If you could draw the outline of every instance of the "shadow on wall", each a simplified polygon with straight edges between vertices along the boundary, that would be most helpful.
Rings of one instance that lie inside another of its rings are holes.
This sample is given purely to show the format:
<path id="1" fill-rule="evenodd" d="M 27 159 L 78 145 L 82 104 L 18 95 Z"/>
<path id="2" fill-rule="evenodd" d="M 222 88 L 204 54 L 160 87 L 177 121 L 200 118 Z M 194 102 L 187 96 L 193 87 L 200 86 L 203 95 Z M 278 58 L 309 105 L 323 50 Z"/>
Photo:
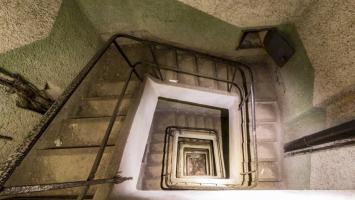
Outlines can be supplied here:
<path id="1" fill-rule="evenodd" d="M 0 65 L 6 67 L 7 70 L 18 73 L 22 75 L 33 82 L 37 87 L 41 88 L 49 81 L 61 88 L 65 88 L 81 69 L 95 53 L 102 42 L 94 27 L 90 23 L 80 12 L 80 9 L 73 0 L 63 0 L 61 7 L 49 37 L 39 41 L 5 53 L 0 55 Z M 15 106 L 15 96 L 6 94 L 5 88 L 0 87 L 0 121 L 1 133 L 13 137 L 14 141 L 6 141 L 0 140 L 0 146 L 2 146 L 0 153 L 0 162 L 3 163 L 19 144 L 20 145 L 31 129 L 40 120 L 40 115 L 33 112 L 20 109 Z"/>

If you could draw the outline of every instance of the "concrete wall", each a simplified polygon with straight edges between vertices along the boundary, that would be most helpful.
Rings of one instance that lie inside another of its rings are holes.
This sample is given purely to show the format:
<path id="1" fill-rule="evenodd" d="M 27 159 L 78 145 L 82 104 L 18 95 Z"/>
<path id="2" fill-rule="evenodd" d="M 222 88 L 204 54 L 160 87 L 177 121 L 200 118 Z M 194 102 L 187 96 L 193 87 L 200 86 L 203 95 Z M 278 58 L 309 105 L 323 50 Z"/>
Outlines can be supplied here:
<path id="1" fill-rule="evenodd" d="M 245 1 L 247 0 L 177 0 L 200 10 L 201 10 L 222 20 L 230 23 L 236 26 L 243 27 L 249 27 L 262 26 L 277 25 L 294 21 L 303 16 L 303 15 L 307 10 L 310 5 L 311 5 L 318 0 L 265 0 L 261 1 L 251 0 Z"/>
<path id="2" fill-rule="evenodd" d="M 284 25 L 279 27 L 296 49 L 296 53 L 283 68 L 277 69 L 279 86 L 279 95 L 282 105 L 286 133 L 285 142 L 321 129 L 337 122 L 340 109 L 347 113 L 341 120 L 351 119 L 355 116 L 353 98 L 347 98 L 341 109 L 337 106 L 327 105 L 326 109 L 313 107 L 352 89 L 355 82 L 354 62 L 355 30 L 353 10 L 355 9 L 354 1 L 349 0 L 341 1 L 319 1 L 315 0 L 279 1 L 268 0 L 261 3 L 257 1 L 241 1 L 180 0 L 184 3 L 173 0 L 158 1 L 152 0 L 141 1 L 137 0 L 63 0 L 60 11 L 56 13 L 56 5 L 60 4 L 59 0 L 48 1 L 32 0 L 17 2 L 7 0 L 0 3 L 0 16 L 17 16 L 17 21 L 30 20 L 23 25 L 14 26 L 15 22 L 7 19 L 0 21 L 1 28 L 5 25 L 5 30 L 14 30 L 2 32 L 0 39 L 11 38 L 15 40 L 4 41 L 5 53 L 0 54 L 0 65 L 8 69 L 22 74 L 41 88 L 48 81 L 64 88 L 95 52 L 101 42 L 99 35 L 105 39 L 116 32 L 125 32 L 154 37 L 179 43 L 192 47 L 224 54 L 229 54 L 234 51 L 241 35 L 241 26 L 252 27 L 267 25 L 275 25 L 288 22 L 296 25 Z M 17 143 L 18 145 L 41 116 L 15 107 L 15 96 L 6 94 L 0 86 L 0 134 L 14 136 L 14 142 L 0 141 L 1 151 L 0 161 L 6 158 Z M 314 186 L 316 176 L 315 159 L 311 159 L 311 154 L 286 159 L 289 170 L 288 184 L 294 188 L 309 188 Z M 26 30 L 24 38 L 20 38 L 21 33 L 16 30 Z M 14 9 L 2 9 L 3 5 L 11 5 Z M 21 8 L 19 14 L 17 5 L 28 5 Z M 338 154 L 348 155 L 346 150 Z M 58 16 L 53 26 L 54 15 Z M 305 178 L 300 177 L 295 174 L 303 174 Z M 198 11 L 188 5 L 203 10 Z M 344 160 L 339 160 L 340 163 L 347 164 Z M 331 181 L 332 177 L 323 180 Z M 14 41 L 24 41 L 19 44 Z M 352 173 L 349 168 L 346 173 Z M 28 45 L 17 49 L 24 44 Z"/>
<path id="3" fill-rule="evenodd" d="M 73 0 L 64 0 L 61 5 L 59 12 L 50 34 L 47 38 L 7 52 L 0 55 L 0 65 L 8 70 L 19 73 L 42 89 L 46 82 L 50 82 L 64 89 L 87 62 L 94 54 L 102 42 L 95 30 L 91 25 L 86 18 L 81 15 L 79 8 Z M 15 104 L 16 95 L 10 95 L 6 93 L 4 88 L 0 86 L 0 134 L 11 136 L 15 139 L 7 142 L 0 139 L 1 154 L 0 155 L 0 162 L 3 162 L 16 148 L 21 143 L 28 133 L 38 121 L 41 116 L 33 112 L 17 108 Z M 41 16 L 41 12 L 37 13 L 34 9 L 32 15 L 37 15 Z M 9 26 L 14 26 L 17 24 L 9 24 Z M 22 34 L 14 32 L 13 34 Z"/>
<path id="4" fill-rule="evenodd" d="M 351 0 L 322 0 L 313 5 L 304 16 L 295 23 L 315 71 L 314 98 L 314 105 L 318 105 L 329 99 L 342 93 L 347 92 L 350 88 L 355 89 L 355 83 L 355 17 L 354 13 L 355 7 L 355 1 Z"/>
<path id="5" fill-rule="evenodd" d="M 223 53 L 234 51 L 238 43 L 241 29 L 209 15 L 177 1 L 173 0 L 158 1 L 154 0 L 147 0 L 143 1 L 137 0 L 107 0 L 99 3 L 95 0 L 76 0 L 83 11 L 103 37 L 107 38 L 113 34 L 119 32 L 124 32 L 131 33 L 147 37 L 153 37 L 177 43 L 183 44 L 190 47 Z"/>
<path id="6" fill-rule="evenodd" d="M 297 32 L 296 28 L 292 25 L 284 25 L 277 27 L 295 50 L 295 53 L 285 65 L 281 68 L 271 63 L 270 64 L 274 66 L 275 72 L 277 72 L 278 78 L 277 82 L 279 83 L 278 87 L 278 97 L 282 112 L 282 117 L 284 122 L 286 123 L 298 117 L 313 107 L 312 101 L 313 99 L 313 91 L 314 71 L 312 66 L 308 58 L 302 42 Z"/>
<path id="7" fill-rule="evenodd" d="M 355 118 L 355 89 L 355 17 L 354 13 L 355 7 L 355 2 L 350 0 L 300 1 L 265 1 L 261 3 L 257 1 L 244 1 L 182 0 L 178 0 L 237 26 L 244 27 L 252 27 L 274 25 L 278 25 L 282 23 L 291 23 L 295 26 L 278 26 L 296 49 L 296 53 L 284 67 L 280 68 L 275 67 L 275 73 L 277 73 L 278 95 L 281 105 L 285 129 L 284 141 L 286 142 L 318 131 Z M 347 160 L 354 148 L 349 147 L 336 150 L 321 152 L 314 154 L 301 155 L 285 158 L 285 176 L 287 186 L 291 188 L 306 189 L 355 189 L 353 183 L 349 179 L 354 180 L 353 176 L 345 176 L 355 173 L 352 163 Z M 346 166 L 340 170 L 340 165 Z"/>
<path id="8" fill-rule="evenodd" d="M 314 94 L 313 105 L 319 105 L 325 102 L 329 99 L 355 89 L 355 69 L 354 65 L 355 49 L 355 19 L 354 15 L 355 1 L 349 0 L 308 0 L 304 1 L 298 0 L 284 0 L 280 1 L 268 0 L 262 1 L 228 0 L 178 0 L 184 3 L 234 25 L 242 28 L 275 25 L 290 23 L 294 23 L 304 45 L 311 63 L 315 71 Z"/>
<path id="9" fill-rule="evenodd" d="M 48 36 L 53 26 L 56 17 L 58 12 L 61 5 L 62 0 L 53 0 L 49 1 L 43 0 L 1 0 L 0 5 L 0 53 L 3 53 L 12 49 L 17 48 L 35 41 L 43 39 Z"/>

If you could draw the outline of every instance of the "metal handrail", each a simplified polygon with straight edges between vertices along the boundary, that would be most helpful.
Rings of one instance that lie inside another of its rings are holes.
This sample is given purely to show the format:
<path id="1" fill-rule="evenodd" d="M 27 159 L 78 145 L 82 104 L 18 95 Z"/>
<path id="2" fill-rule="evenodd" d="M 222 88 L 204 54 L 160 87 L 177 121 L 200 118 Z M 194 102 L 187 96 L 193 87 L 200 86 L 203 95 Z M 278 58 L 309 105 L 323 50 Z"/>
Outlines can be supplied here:
<path id="1" fill-rule="evenodd" d="M 132 73 L 137 73 L 135 70 L 134 65 L 130 71 L 129 70 L 129 75 L 125 82 L 123 89 L 120 94 L 118 98 L 117 102 L 113 111 L 112 116 L 110 120 L 104 136 L 101 143 L 100 148 L 97 154 L 93 165 L 90 171 L 87 181 L 91 181 L 94 180 L 95 176 L 100 164 L 102 158 L 109 139 L 111 133 L 122 103 L 125 94 L 132 76 Z M 90 185 L 86 185 L 77 199 L 84 199 L 84 198 L 87 193 L 89 189 Z"/>
<path id="2" fill-rule="evenodd" d="M 160 70 L 164 68 L 157 63 L 153 49 L 157 46 L 162 46 L 179 51 L 192 54 L 196 57 L 196 56 L 207 58 L 216 62 L 228 64 L 240 70 L 243 68 L 247 68 L 251 79 L 250 94 L 248 88 L 241 89 L 234 81 L 234 73 L 232 81 L 219 79 L 215 80 L 236 86 L 241 95 L 242 101 L 245 107 L 248 107 L 247 101 L 251 100 L 252 114 L 251 112 L 252 123 L 255 159 L 257 159 L 256 146 L 255 121 L 255 101 L 254 94 L 253 75 L 251 69 L 245 64 L 225 58 L 215 56 L 190 49 L 179 47 L 172 45 L 144 39 L 125 34 L 114 34 L 103 46 L 80 72 L 63 93 L 63 94 L 50 108 L 43 117 L 41 121 L 29 134 L 33 136 L 27 139 L 24 143 L 24 145 L 19 148 L 15 157 L 10 159 L 2 170 L 3 171 L 0 178 L 0 196 L 5 183 L 20 164 L 46 130 L 65 104 L 108 49 L 113 43 L 131 69 L 129 77 L 126 81 L 124 88 L 118 99 L 113 115 L 108 126 L 91 170 L 87 180 L 85 181 L 93 181 L 102 157 L 116 117 L 115 113 L 118 112 L 122 100 L 132 75 L 133 73 L 140 81 L 144 81 L 135 68 L 139 63 L 133 64 L 126 55 L 116 40 L 121 38 L 133 40 L 149 46 L 154 60 L 156 62 L 158 73 L 157 77 L 162 80 L 163 78 Z M 83 199 L 90 185 L 86 185 L 78 199 Z M 258 167 L 256 162 L 255 180 L 259 177 L 257 175 Z M 203 78 L 213 78 L 197 74 L 193 74 Z M 248 186 L 252 187 L 257 183 L 256 181 Z M 176 73 L 189 73 L 187 72 L 179 71 Z M 255 173 L 252 171 L 248 171 L 244 173 Z"/>
<path id="3" fill-rule="evenodd" d="M 0 171 L 3 171 L 0 175 L 0 191 L 1 191 L 5 183 L 10 177 L 15 170 L 21 163 L 25 157 L 33 147 L 39 139 L 47 129 L 58 113 L 59 113 L 71 96 L 76 90 L 85 78 L 91 71 L 113 42 L 117 37 L 117 35 L 113 35 L 104 45 L 91 59 L 87 64 L 79 73 L 73 80 L 58 99 L 58 100 L 54 102 L 47 112 L 44 115 L 41 120 L 31 131 L 28 135 L 30 136 L 24 142 L 22 146 L 18 148 L 14 157 L 10 156 L 9 160 L 5 162 L 4 166 Z"/>
<path id="4" fill-rule="evenodd" d="M 149 66 L 157 66 L 162 70 L 172 71 L 178 73 L 195 76 L 199 78 L 203 78 L 226 83 L 230 84 L 236 87 L 241 97 L 241 100 L 240 105 L 243 105 L 245 101 L 245 91 L 240 88 L 236 83 L 231 81 L 208 76 L 197 74 L 198 73 L 189 72 L 182 70 L 172 68 L 172 66 L 166 65 L 157 65 L 157 64 L 146 61 L 142 61 L 138 64 L 145 64 Z"/>
<path id="5" fill-rule="evenodd" d="M 250 67 L 240 62 L 228 60 L 228 59 L 217 57 L 209 54 L 198 52 L 194 50 L 189 49 L 175 46 L 145 39 L 135 37 L 130 35 L 124 34 L 118 34 L 118 38 L 122 38 L 129 39 L 142 43 L 149 46 L 151 52 L 154 56 L 151 46 L 162 46 L 174 50 L 176 59 L 176 68 L 178 68 L 178 62 L 177 51 L 187 52 L 188 53 L 193 54 L 195 58 L 198 56 L 208 58 L 221 63 L 225 63 L 230 65 L 241 71 L 243 74 L 243 68 L 247 69 L 248 73 L 250 77 L 250 93 L 248 87 L 244 85 L 246 92 L 244 93 L 242 102 L 244 102 L 246 111 L 247 111 L 248 105 L 246 102 L 251 99 L 251 117 L 253 144 L 255 164 L 255 170 L 251 170 L 250 164 L 252 161 L 250 160 L 248 167 L 249 171 L 245 172 L 247 174 L 255 173 L 255 181 L 251 182 L 252 177 L 249 174 L 249 180 L 248 187 L 254 187 L 258 179 L 258 174 L 257 151 L 256 128 L 255 107 L 254 84 L 254 80 L 252 71 Z M 203 76 L 198 74 L 183 71 L 179 69 L 172 69 L 168 67 L 163 70 L 170 70 L 175 71 L 178 73 L 183 73 L 193 75 L 199 77 Z M 153 57 L 155 66 L 158 70 L 161 75 L 160 69 L 164 69 L 157 62 L 156 58 Z M 246 153 L 250 154 L 249 145 Z M 234 72 L 232 80 L 234 81 L 235 74 Z M 245 77 L 243 75 L 244 83 L 246 83 Z M 213 80 L 215 78 L 209 77 L 205 77 Z M 248 136 L 246 142 L 248 144 Z M 239 92 L 244 91 L 239 89 Z M 236 83 L 238 89 L 240 88 Z M 247 117 L 245 123 L 247 123 Z M 152 63 L 149 64 L 152 65 Z M 248 113 L 245 114 L 248 115 Z M 250 156 L 247 157 L 250 158 Z"/>

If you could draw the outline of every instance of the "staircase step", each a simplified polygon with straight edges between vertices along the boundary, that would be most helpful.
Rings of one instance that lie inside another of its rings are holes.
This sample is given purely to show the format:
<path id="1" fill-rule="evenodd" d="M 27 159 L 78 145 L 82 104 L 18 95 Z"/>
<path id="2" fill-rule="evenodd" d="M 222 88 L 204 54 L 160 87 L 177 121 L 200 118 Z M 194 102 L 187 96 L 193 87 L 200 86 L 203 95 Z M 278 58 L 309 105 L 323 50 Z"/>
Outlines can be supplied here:
<path id="1" fill-rule="evenodd" d="M 205 128 L 213 129 L 214 127 L 214 123 L 213 118 L 209 117 L 205 117 Z"/>
<path id="2" fill-rule="evenodd" d="M 197 70 L 194 57 L 185 55 L 179 55 L 179 68 L 177 69 L 187 72 L 197 73 Z M 193 86 L 197 86 L 198 85 L 198 81 L 197 77 L 190 75 L 179 73 L 178 76 L 179 83 L 185 84 Z"/>
<path id="3" fill-rule="evenodd" d="M 143 180 L 143 190 L 161 190 L 161 179 L 159 178 L 151 178 Z"/>
<path id="4" fill-rule="evenodd" d="M 160 178 L 162 173 L 162 165 L 154 165 L 152 166 L 146 166 L 145 177 L 144 177 L 145 179 L 150 178 Z"/>
<path id="5" fill-rule="evenodd" d="M 75 116 L 78 117 L 95 117 L 112 116 L 113 111 L 115 106 L 117 102 L 117 98 L 111 97 L 95 97 L 93 98 L 87 98 L 83 100 L 77 111 Z M 133 99 L 131 98 L 125 97 L 122 101 L 120 110 L 119 111 L 119 115 L 125 115 L 127 114 L 130 103 Z"/>
<path id="6" fill-rule="evenodd" d="M 273 81 L 273 75 L 274 73 L 272 68 L 267 67 L 268 63 L 266 62 L 269 62 L 265 60 L 263 61 L 252 61 L 252 63 L 248 64 L 252 71 L 253 71 L 254 79 L 255 82 L 266 83 L 272 83 Z"/>
<path id="7" fill-rule="evenodd" d="M 111 46 L 108 50 L 102 57 L 97 64 L 101 71 L 97 74 L 99 80 L 126 80 L 128 77 L 129 72 L 130 68 L 126 63 L 123 57 L 118 55 L 120 54 L 117 51 L 114 46 Z M 123 47 L 123 48 L 127 55 L 127 53 L 133 51 L 129 48 L 134 48 L 134 47 L 127 48 Z M 138 50 L 138 48 L 135 48 L 135 50 Z"/>
<path id="8" fill-rule="evenodd" d="M 256 127 L 257 140 L 260 141 L 270 142 L 277 141 L 278 138 L 277 123 L 258 123 L 257 122 Z"/>
<path id="9" fill-rule="evenodd" d="M 119 95 L 123 89 L 125 82 L 126 81 L 109 81 L 105 82 L 95 83 L 89 92 L 88 96 L 91 97 L 111 96 Z M 136 81 L 130 81 L 127 88 L 126 93 L 127 96 L 131 96 L 133 94 L 138 90 L 140 82 Z"/>
<path id="10" fill-rule="evenodd" d="M 252 189 L 259 190 L 277 190 L 281 189 L 281 183 L 279 182 L 258 182 L 257 186 L 254 188 Z"/>
<path id="11" fill-rule="evenodd" d="M 154 121 L 160 122 L 159 123 L 155 123 L 154 126 L 155 131 L 160 132 L 165 132 L 166 127 L 175 125 L 175 114 L 171 112 L 162 112 L 157 115 L 154 116 L 158 119 L 154 119 Z"/>
<path id="12" fill-rule="evenodd" d="M 162 164 L 163 160 L 163 152 L 159 153 L 154 153 L 150 152 L 148 158 L 148 163 L 151 164 L 157 163 L 158 164 Z"/>
<path id="13" fill-rule="evenodd" d="M 280 174 L 279 170 L 280 164 L 279 162 L 258 162 L 259 164 L 259 181 L 264 182 L 276 182 L 280 181 Z"/>
<path id="14" fill-rule="evenodd" d="M 257 145 L 258 151 L 258 160 L 261 161 L 277 161 L 278 159 L 277 147 L 278 147 L 276 142 L 258 142 L 258 147 Z"/>
<path id="15" fill-rule="evenodd" d="M 183 127 L 187 126 L 186 119 L 186 114 L 182 113 L 176 113 L 176 125 L 179 126 L 183 126 Z"/>
<path id="16" fill-rule="evenodd" d="M 179 114 L 184 115 L 187 117 L 191 115 L 193 116 L 196 115 L 204 115 L 220 117 L 221 111 L 217 109 L 210 108 L 204 107 L 196 107 L 198 106 L 192 104 L 188 104 L 166 100 L 164 100 L 160 99 L 156 109 L 156 112 L 176 112 L 176 114 Z M 187 122 L 182 122 L 185 123 Z"/>
<path id="17" fill-rule="evenodd" d="M 176 65 L 175 60 L 175 55 L 173 51 L 167 50 L 158 50 L 156 54 L 158 63 L 161 65 L 167 66 L 171 66 L 173 69 L 177 69 L 175 67 Z M 167 70 L 161 70 L 161 72 L 163 76 L 165 81 L 170 82 L 170 80 L 172 81 L 176 81 L 178 80 L 177 73 L 173 71 Z"/>
<path id="18" fill-rule="evenodd" d="M 256 121 L 259 122 L 277 122 L 278 118 L 276 117 L 278 116 L 277 109 L 277 103 L 274 101 L 264 101 L 262 102 L 256 102 Z"/>
<path id="19" fill-rule="evenodd" d="M 255 82 L 255 97 L 257 101 L 268 100 L 268 101 L 272 101 L 276 100 L 276 92 L 272 83 L 273 82 Z"/>
<path id="20" fill-rule="evenodd" d="M 154 133 L 153 132 L 152 137 L 151 143 L 155 143 L 164 142 L 165 140 L 165 134 L 161 133 Z"/>
<path id="21" fill-rule="evenodd" d="M 190 127 L 196 127 L 196 117 L 194 115 L 190 114 L 188 115 L 187 116 L 187 126 Z"/>
<path id="22" fill-rule="evenodd" d="M 196 116 L 196 128 L 205 128 L 205 120 L 203 116 Z"/>
<path id="23" fill-rule="evenodd" d="M 198 72 L 202 75 L 215 78 L 216 72 L 215 66 L 214 62 L 204 59 L 198 59 Z M 203 78 L 199 78 L 199 86 L 209 88 L 218 89 L 218 86 L 216 81 L 209 79 Z"/>
<path id="24" fill-rule="evenodd" d="M 27 157 L 21 165 L 16 170 L 9 180 L 8 185 L 19 183 L 26 185 L 39 184 L 74 181 L 82 180 L 86 180 L 89 174 L 99 148 L 95 147 L 96 148 L 81 148 L 61 149 L 41 150 L 37 150 Z M 110 160 L 111 155 L 113 151 L 113 147 L 106 147 L 100 166 L 96 174 L 96 178 L 104 178 L 105 167 Z"/>
<path id="25" fill-rule="evenodd" d="M 42 149 L 60 147 L 68 147 L 91 146 L 96 146 L 100 145 L 109 123 L 110 117 L 106 117 L 104 118 L 95 118 L 85 119 L 87 118 L 79 119 L 69 119 L 64 121 L 62 126 L 61 131 L 51 134 L 45 135 L 45 139 L 41 140 L 41 142 L 37 148 Z M 114 125 L 109 138 L 108 145 L 115 145 L 116 139 L 123 124 L 125 117 L 118 117 Z"/>
<path id="26" fill-rule="evenodd" d="M 217 117 L 213 118 L 213 129 L 214 129 L 220 134 L 222 134 L 222 129 L 221 131 L 222 127 L 221 122 L 221 118 L 215 118 Z"/>
<path id="27" fill-rule="evenodd" d="M 150 146 L 150 152 L 163 152 L 164 148 L 164 142 L 159 142 L 161 143 L 151 143 Z"/>
<path id="28" fill-rule="evenodd" d="M 223 64 L 217 64 L 216 67 L 217 78 L 224 80 L 227 80 L 228 74 L 228 69 L 227 65 Z M 227 83 L 221 82 L 219 80 L 218 85 L 218 89 L 220 90 L 227 91 Z"/>

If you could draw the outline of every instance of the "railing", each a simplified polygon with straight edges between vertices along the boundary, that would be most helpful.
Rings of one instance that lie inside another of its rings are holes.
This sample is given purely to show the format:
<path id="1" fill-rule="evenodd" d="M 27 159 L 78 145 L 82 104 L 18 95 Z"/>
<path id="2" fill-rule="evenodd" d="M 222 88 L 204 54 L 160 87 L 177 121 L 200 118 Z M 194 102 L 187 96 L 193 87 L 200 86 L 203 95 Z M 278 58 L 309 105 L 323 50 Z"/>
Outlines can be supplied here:
<path id="1" fill-rule="evenodd" d="M 355 120 L 351 120 L 351 121 L 329 128 L 300 138 L 287 143 L 284 146 L 284 150 L 287 156 L 292 156 L 298 154 L 302 154 L 314 152 L 323 150 L 330 149 L 337 147 L 341 147 L 349 145 L 355 145 Z"/>
<path id="2" fill-rule="evenodd" d="M 173 71 L 179 74 L 185 74 L 226 83 L 230 92 L 234 86 L 240 95 L 241 101 L 239 108 L 241 112 L 243 131 L 242 135 L 243 139 L 242 149 L 244 154 L 244 163 L 248 164 L 244 167 L 242 188 L 248 188 L 256 185 L 258 178 L 257 149 L 256 140 L 255 106 L 253 74 L 249 67 L 242 63 L 185 48 L 178 47 L 173 45 L 160 43 L 155 41 L 147 40 L 124 34 L 116 34 L 111 37 L 82 70 L 65 91 L 61 97 L 54 103 L 44 116 L 39 124 L 34 128 L 30 134 L 32 136 L 25 141 L 23 146 L 18 150 L 16 156 L 12 158 L 6 163 L 6 167 L 4 168 L 0 178 L 0 196 L 5 195 L 9 195 L 58 189 L 57 185 L 69 187 L 85 187 L 77 199 L 82 200 L 85 196 L 90 186 L 94 184 L 101 184 L 125 181 L 127 179 L 122 177 L 117 178 L 101 179 L 95 180 L 95 176 L 102 159 L 111 132 L 124 96 L 133 74 L 141 81 L 143 81 L 143 76 L 139 74 L 136 68 L 139 66 L 145 66 L 150 67 L 153 71 L 152 75 L 160 80 L 164 80 L 161 70 L 168 70 Z M 11 175 L 30 151 L 72 95 L 112 44 L 113 44 L 130 68 L 129 75 L 125 82 L 123 89 L 117 99 L 117 101 L 104 136 L 87 180 L 67 183 L 56 183 L 44 185 L 30 186 L 4 187 L 4 185 Z M 215 63 L 226 63 L 234 68 L 233 74 L 231 78 L 226 80 L 194 73 L 188 72 L 178 69 L 179 64 L 177 56 L 180 51 L 194 56 L 195 59 L 204 58 L 211 60 Z M 128 39 L 147 46 L 151 54 L 153 62 L 147 61 L 140 61 L 132 63 L 117 41 L 119 39 Z M 159 64 L 156 55 L 156 47 L 164 47 L 174 51 L 176 56 L 176 64 L 175 68 L 168 66 L 163 66 Z M 235 81 L 237 70 L 242 75 L 242 87 L 238 85 Z M 253 151 L 254 163 L 254 169 L 252 166 L 252 155 L 251 150 Z M 251 105 L 251 112 L 249 112 L 249 102 Z M 249 127 L 250 119 L 251 121 L 251 132 Z M 245 187 L 244 181 L 248 181 Z M 248 73 L 248 79 L 245 77 Z M 56 187 L 50 186 L 55 185 Z"/>

